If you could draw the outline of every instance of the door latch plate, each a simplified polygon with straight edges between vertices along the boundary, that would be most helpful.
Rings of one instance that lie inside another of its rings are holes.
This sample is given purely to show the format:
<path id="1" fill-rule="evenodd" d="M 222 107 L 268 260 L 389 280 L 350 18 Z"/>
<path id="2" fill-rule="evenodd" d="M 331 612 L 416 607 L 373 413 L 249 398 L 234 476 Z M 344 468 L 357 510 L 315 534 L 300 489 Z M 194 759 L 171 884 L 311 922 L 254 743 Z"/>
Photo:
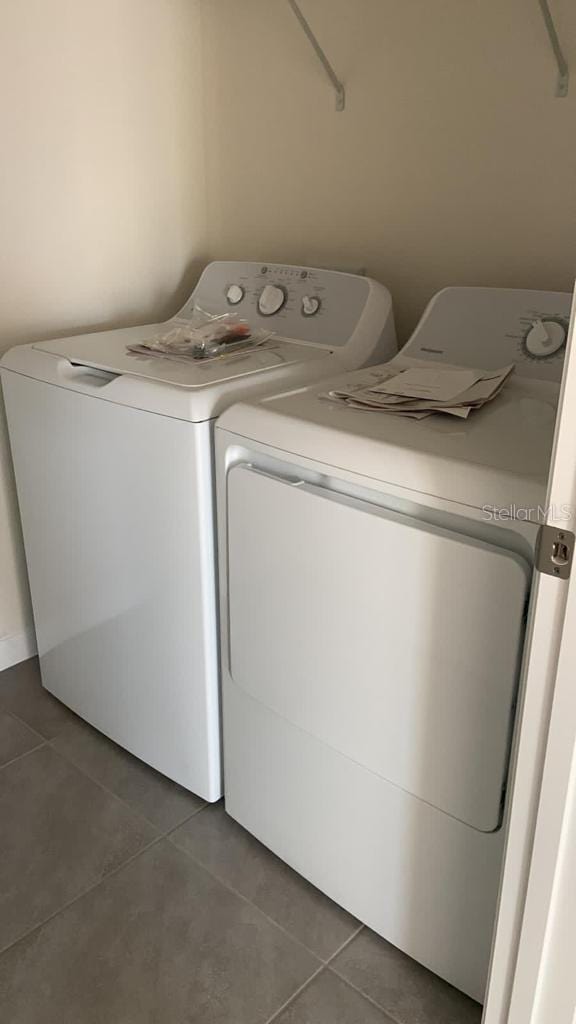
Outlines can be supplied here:
<path id="1" fill-rule="evenodd" d="M 540 572 L 562 579 L 568 579 L 570 575 L 576 537 L 573 532 L 546 525 L 542 525 L 539 530 L 535 561 L 536 569 Z"/>

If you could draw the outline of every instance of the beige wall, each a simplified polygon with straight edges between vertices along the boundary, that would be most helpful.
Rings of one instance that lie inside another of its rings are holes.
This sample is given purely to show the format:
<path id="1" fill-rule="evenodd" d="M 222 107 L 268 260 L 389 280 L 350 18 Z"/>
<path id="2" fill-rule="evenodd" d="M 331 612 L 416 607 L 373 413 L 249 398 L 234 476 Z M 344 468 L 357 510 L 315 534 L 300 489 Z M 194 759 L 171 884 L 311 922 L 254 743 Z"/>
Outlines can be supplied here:
<path id="1" fill-rule="evenodd" d="M 198 263 L 205 254 L 205 181 L 202 132 L 199 0 L 2 0 L 0 26 L 0 351 L 12 344 L 104 325 L 145 322 L 170 312 L 191 283 Z M 0 422 L 0 638 L 21 633 L 28 619 L 27 600 L 3 426 Z"/>
<path id="2" fill-rule="evenodd" d="M 569 99 L 554 99 L 555 66 L 536 0 L 301 0 L 301 5 L 347 88 L 347 111 L 335 114 L 332 90 L 285 0 L 212 0 L 203 6 L 210 242 L 210 255 L 360 266 L 392 288 L 402 336 L 411 329 L 429 297 L 443 285 L 460 283 L 571 289 L 576 265 L 576 8 L 575 0 L 550 0 L 573 72 Z"/>

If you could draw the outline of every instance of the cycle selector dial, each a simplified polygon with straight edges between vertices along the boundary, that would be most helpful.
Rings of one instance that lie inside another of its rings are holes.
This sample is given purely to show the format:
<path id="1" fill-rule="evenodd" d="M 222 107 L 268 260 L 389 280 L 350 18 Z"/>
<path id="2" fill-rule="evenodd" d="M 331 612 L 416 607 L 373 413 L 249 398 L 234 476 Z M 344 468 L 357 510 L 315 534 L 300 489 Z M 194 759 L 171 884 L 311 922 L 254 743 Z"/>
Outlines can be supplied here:
<path id="1" fill-rule="evenodd" d="M 566 341 L 566 329 L 562 323 L 550 320 L 537 320 L 530 329 L 525 339 L 526 351 L 534 358 L 545 358 L 552 355 L 562 348 Z"/>
<path id="2" fill-rule="evenodd" d="M 301 310 L 303 315 L 308 317 L 313 316 L 318 313 L 321 305 L 320 299 L 316 296 L 305 295 L 302 299 Z"/>
<path id="3" fill-rule="evenodd" d="M 286 302 L 286 292 L 282 287 L 272 284 L 267 284 L 262 291 L 258 300 L 258 311 L 263 316 L 270 316 L 280 311 Z"/>
<path id="4" fill-rule="evenodd" d="M 234 305 L 238 304 L 244 299 L 245 291 L 243 287 L 237 284 L 231 284 L 226 291 L 226 297 L 229 304 Z"/>

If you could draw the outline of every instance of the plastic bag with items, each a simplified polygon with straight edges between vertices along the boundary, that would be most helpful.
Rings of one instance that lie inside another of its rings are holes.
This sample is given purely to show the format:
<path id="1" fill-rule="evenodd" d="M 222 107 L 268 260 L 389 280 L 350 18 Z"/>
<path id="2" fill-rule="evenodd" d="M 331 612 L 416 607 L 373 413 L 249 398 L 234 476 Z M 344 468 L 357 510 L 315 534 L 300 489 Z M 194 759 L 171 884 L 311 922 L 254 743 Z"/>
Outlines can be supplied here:
<path id="1" fill-rule="evenodd" d="M 252 329 L 247 321 L 231 313 L 211 314 L 195 306 L 189 319 L 177 318 L 170 330 L 145 341 L 128 346 L 128 351 L 149 356 L 153 355 L 165 358 L 176 359 L 180 361 L 214 359 L 261 345 L 271 337 L 273 333 L 260 329 Z"/>

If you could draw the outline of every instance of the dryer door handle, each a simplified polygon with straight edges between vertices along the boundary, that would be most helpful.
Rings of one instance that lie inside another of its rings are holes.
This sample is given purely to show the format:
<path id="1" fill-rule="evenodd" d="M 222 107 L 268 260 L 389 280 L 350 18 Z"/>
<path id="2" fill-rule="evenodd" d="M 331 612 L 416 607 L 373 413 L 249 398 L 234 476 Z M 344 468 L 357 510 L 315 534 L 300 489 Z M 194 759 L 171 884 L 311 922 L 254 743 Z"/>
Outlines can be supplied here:
<path id="1" fill-rule="evenodd" d="M 228 472 L 238 470 L 244 471 L 284 484 L 294 487 L 305 486 L 307 481 L 298 476 L 293 476 L 286 474 L 275 473 L 269 470 L 264 469 L 251 463 L 235 463 L 229 467 Z"/>

